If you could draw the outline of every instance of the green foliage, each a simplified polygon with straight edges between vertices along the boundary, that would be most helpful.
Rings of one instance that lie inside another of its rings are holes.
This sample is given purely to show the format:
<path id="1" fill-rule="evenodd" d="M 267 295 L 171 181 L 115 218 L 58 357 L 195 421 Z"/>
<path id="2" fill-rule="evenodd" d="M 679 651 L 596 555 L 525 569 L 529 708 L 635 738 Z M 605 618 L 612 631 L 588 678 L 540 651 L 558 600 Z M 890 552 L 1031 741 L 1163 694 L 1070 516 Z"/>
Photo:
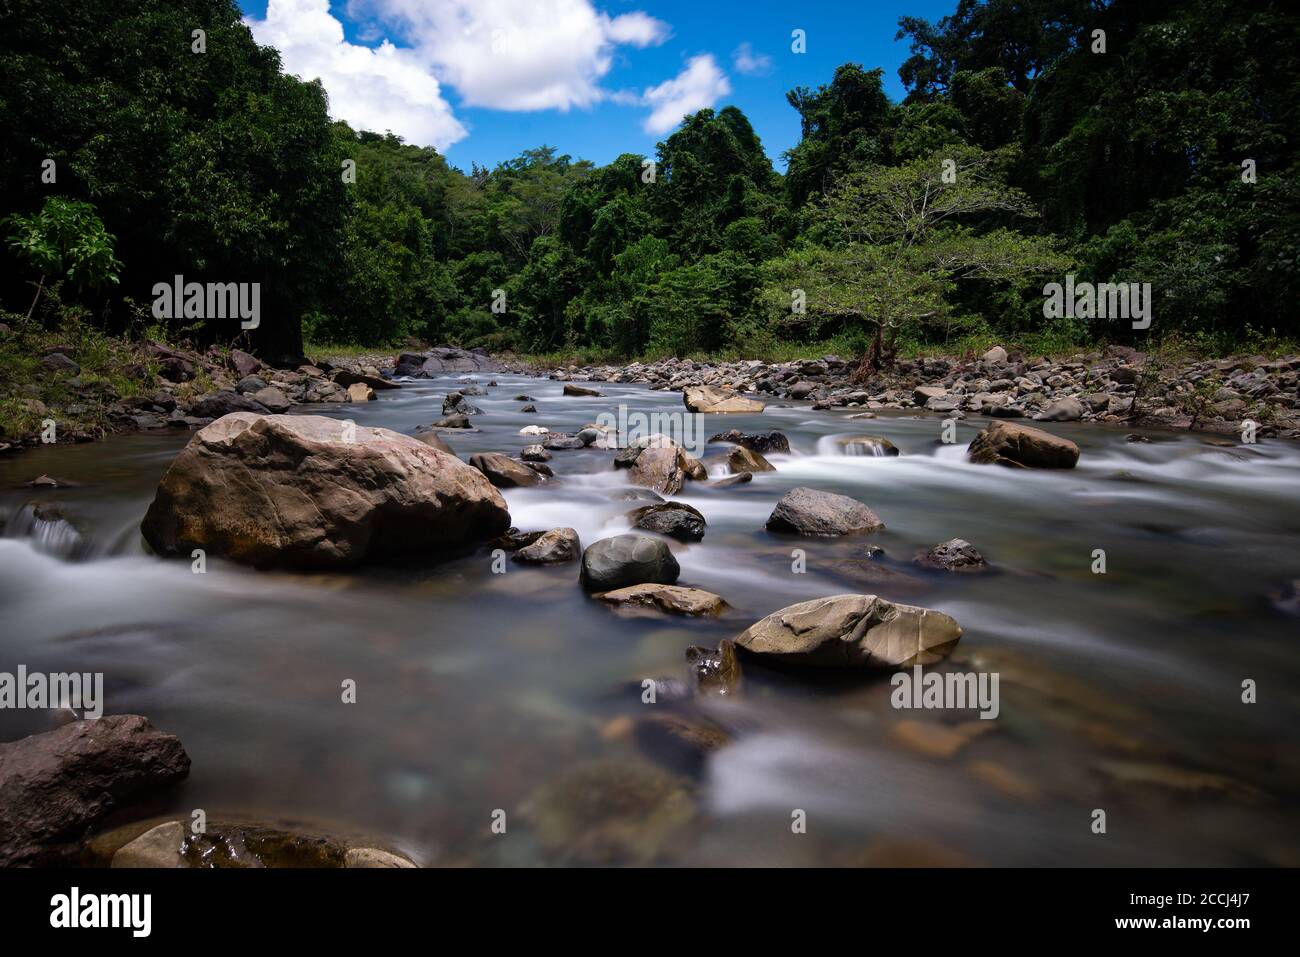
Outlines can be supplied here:
<path id="1" fill-rule="evenodd" d="M 1042 282 L 1074 269 L 1083 280 L 1151 282 L 1157 332 L 1206 348 L 1272 348 L 1300 332 L 1292 304 L 1300 297 L 1300 167 L 1296 147 L 1300 82 L 1300 20 L 1280 3 L 1236 4 L 1226 0 L 955 0 L 952 14 L 933 23 L 906 16 L 898 24 L 912 54 L 899 70 L 909 95 L 891 104 L 881 70 L 846 62 L 822 85 L 788 92 L 802 131 L 779 175 L 748 119 L 732 105 L 690 114 L 648 157 L 627 153 L 600 168 L 543 145 L 490 169 L 456 170 L 435 150 L 329 120 L 324 89 L 283 74 L 277 52 L 255 45 L 233 0 L 121 0 L 113 5 L 4 0 L 0 40 L 0 207 L 8 233 L 0 276 L 0 306 L 26 310 L 35 285 L 63 279 L 69 308 L 81 305 L 104 331 L 141 331 L 139 306 L 159 279 L 261 282 L 264 320 L 251 344 L 273 358 L 298 354 L 303 334 L 344 347 L 391 346 L 413 339 L 568 355 L 816 354 L 817 343 L 877 352 L 885 335 L 900 352 L 1015 340 L 1044 350 L 1132 332 L 1075 320 L 1043 321 Z M 229 345 L 239 329 L 207 326 L 150 330 Z M 190 53 L 190 31 L 207 31 L 207 54 Z M 1107 53 L 1091 52 L 1092 30 L 1106 30 Z M 43 160 L 55 160 L 57 185 L 40 181 Z M 1254 160 L 1257 182 L 1242 182 L 1242 160 Z"/>
<path id="2" fill-rule="evenodd" d="M 93 205 L 52 195 L 47 198 L 40 211 L 32 215 L 12 214 L 4 219 L 8 248 L 39 275 L 34 307 L 44 282 L 65 276 L 79 289 L 97 290 L 119 281 L 120 263 L 114 255 L 114 240 L 95 213 Z"/>

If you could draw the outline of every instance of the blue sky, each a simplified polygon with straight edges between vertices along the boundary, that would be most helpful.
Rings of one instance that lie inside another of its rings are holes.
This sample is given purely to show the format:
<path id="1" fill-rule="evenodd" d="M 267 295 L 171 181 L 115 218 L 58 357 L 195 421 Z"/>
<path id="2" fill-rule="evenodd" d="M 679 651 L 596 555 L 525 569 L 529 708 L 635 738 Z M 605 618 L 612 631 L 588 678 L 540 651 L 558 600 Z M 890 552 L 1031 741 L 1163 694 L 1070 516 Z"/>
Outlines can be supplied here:
<path id="1" fill-rule="evenodd" d="M 491 166 L 541 144 L 602 164 L 625 152 L 650 154 L 688 111 L 735 104 L 747 114 L 779 169 L 781 153 L 799 140 L 798 117 L 784 100 L 787 89 L 825 84 L 839 64 L 851 61 L 885 68 L 887 92 L 896 100 L 904 94 L 896 70 L 908 53 L 906 41 L 894 41 L 898 17 L 904 13 L 934 20 L 950 12 L 956 1 L 797 3 L 770 0 L 387 0 L 239 0 L 256 39 L 279 48 L 287 70 L 308 79 L 320 76 L 330 96 L 332 114 L 362 129 L 392 130 L 412 142 L 438 147 L 456 167 Z M 793 53 L 791 33 L 805 30 L 806 53 Z"/>

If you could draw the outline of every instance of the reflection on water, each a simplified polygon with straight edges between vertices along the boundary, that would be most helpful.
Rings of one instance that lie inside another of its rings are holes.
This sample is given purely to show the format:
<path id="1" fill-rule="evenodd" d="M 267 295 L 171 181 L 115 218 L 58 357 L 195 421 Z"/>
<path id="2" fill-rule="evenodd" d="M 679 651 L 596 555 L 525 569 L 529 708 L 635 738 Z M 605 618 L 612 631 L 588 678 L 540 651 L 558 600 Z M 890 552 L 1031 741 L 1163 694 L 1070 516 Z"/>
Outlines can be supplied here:
<path id="1" fill-rule="evenodd" d="M 206 575 L 146 555 L 136 531 L 159 478 L 186 435 L 129 435 L 94 445 L 49 447 L 0 461 L 0 506 L 9 526 L 0 542 L 0 669 L 103 671 L 109 713 L 138 712 L 181 737 L 195 763 L 173 809 L 318 819 L 382 833 L 425 863 L 998 864 L 1300 864 L 1294 809 L 1300 778 L 1294 732 L 1300 709 L 1295 620 L 1270 607 L 1269 594 L 1300 575 L 1300 449 L 1280 442 L 1219 449 L 1192 436 L 1152 434 L 1149 445 L 1099 427 L 1053 426 L 1083 447 L 1079 469 L 1061 474 L 969 466 L 962 451 L 983 421 L 960 422 L 956 445 L 941 444 L 941 417 L 888 416 L 861 422 L 791 404 L 759 415 L 719 417 L 716 429 L 783 430 L 793 452 L 767 456 L 779 470 L 726 489 L 689 485 L 683 495 L 710 523 L 702 543 L 672 543 L 685 583 L 720 593 L 733 609 L 718 620 L 622 618 L 581 594 L 574 565 L 493 573 L 487 550 L 443 564 L 407 562 L 344 574 L 265 574 L 211 560 Z M 894 711 L 887 679 L 774 671 L 745 661 L 745 691 L 736 701 L 642 704 L 642 679 L 683 676 L 685 647 L 715 644 L 784 604 L 858 590 L 936 608 L 957 618 L 966 634 L 947 668 L 999 672 L 1002 712 L 989 732 L 964 737 L 964 716 Z M 536 440 L 517 434 L 525 424 L 572 432 L 623 402 L 642 412 L 680 411 L 681 395 L 602 383 L 606 398 L 562 398 L 560 383 L 502 375 L 477 404 L 476 433 L 446 436 L 458 454 L 517 450 Z M 572 526 L 585 544 L 628 530 L 625 473 L 613 470 L 611 450 L 554 452 L 555 482 L 504 493 L 520 529 Z M 797 484 L 837 491 L 866 501 L 888 526 L 875 535 L 842 540 L 788 540 L 762 531 L 775 500 Z M 438 418 L 451 378 L 382 393 L 376 402 L 314 411 L 409 432 Z M 954 537 L 972 542 L 996 568 L 989 575 L 934 575 L 910 565 L 915 552 Z M 885 436 L 902 455 L 843 455 L 837 438 Z M 0 712 L 0 739 L 47 729 L 45 714 Z M 53 491 L 20 487 L 41 472 L 82 485 Z M 1258 682 L 1259 703 L 1241 703 L 1242 680 Z M 713 445 L 706 464 L 718 476 L 727 446 Z M 534 395 L 540 415 L 520 413 L 517 393 Z M 507 811 L 507 836 L 491 834 L 494 810 Z M 1107 834 L 1090 831 L 1095 808 L 1107 811 Z M 356 681 L 357 704 L 341 703 L 344 680 Z M 793 812 L 805 812 L 807 833 L 791 833 Z M 1105 550 L 1106 575 L 1093 574 L 1096 549 Z M 794 548 L 806 552 L 806 572 L 795 573 Z"/>

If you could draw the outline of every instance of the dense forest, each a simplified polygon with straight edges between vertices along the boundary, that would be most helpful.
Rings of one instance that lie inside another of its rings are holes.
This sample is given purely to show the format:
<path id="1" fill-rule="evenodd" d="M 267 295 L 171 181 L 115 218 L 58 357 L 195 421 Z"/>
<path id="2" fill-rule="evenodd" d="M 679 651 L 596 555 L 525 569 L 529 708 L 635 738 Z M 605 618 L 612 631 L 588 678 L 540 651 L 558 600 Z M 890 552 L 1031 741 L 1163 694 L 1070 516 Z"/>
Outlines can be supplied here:
<path id="1" fill-rule="evenodd" d="M 543 145 L 493 169 L 456 170 L 437 151 L 330 120 L 325 90 L 284 74 L 276 50 L 256 45 L 232 0 L 0 0 L 0 301 L 7 322 L 58 324 L 70 310 L 106 331 L 229 342 L 241 335 L 237 324 L 172 322 L 160 331 L 149 309 L 153 284 L 182 273 L 187 280 L 260 282 L 263 319 L 249 343 L 268 357 L 300 355 L 304 341 L 387 346 L 411 338 L 531 352 L 594 350 L 611 355 L 746 353 L 785 343 L 839 342 L 883 362 L 901 345 L 1034 336 L 1065 344 L 1135 336 L 1128 322 L 1043 317 L 1043 285 L 1074 272 L 1079 280 L 1151 283 L 1156 301 L 1150 336 L 1176 335 L 1223 347 L 1298 334 L 1300 19 L 1283 2 L 1243 4 L 1224 0 L 958 0 L 954 12 L 934 23 L 903 17 L 898 30 L 912 52 L 899 71 L 908 96 L 892 103 L 880 69 L 847 62 L 820 86 L 789 91 L 803 134 L 778 173 L 743 112 L 731 106 L 692 114 L 647 157 L 628 154 L 600 167 Z M 191 51 L 195 26 L 206 31 L 205 53 Z"/>

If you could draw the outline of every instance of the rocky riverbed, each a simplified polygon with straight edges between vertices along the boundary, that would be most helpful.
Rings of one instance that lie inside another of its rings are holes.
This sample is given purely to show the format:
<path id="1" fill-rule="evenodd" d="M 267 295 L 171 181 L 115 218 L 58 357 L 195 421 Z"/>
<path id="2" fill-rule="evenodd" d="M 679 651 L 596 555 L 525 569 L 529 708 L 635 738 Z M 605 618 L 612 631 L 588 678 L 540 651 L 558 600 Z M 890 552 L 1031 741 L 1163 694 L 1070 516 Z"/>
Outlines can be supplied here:
<path id="1" fill-rule="evenodd" d="M 249 370 L 270 388 L 372 390 L 275 412 L 247 409 L 89 444 L 42 446 L 0 460 L 0 599 L 6 610 L 0 669 L 103 672 L 110 725 L 50 711 L 0 709 L 0 812 L 11 862 L 172 866 L 483 864 L 1295 863 L 1300 843 L 1291 812 L 1300 786 L 1290 735 L 1300 711 L 1300 674 L 1292 656 L 1300 451 L 1263 431 L 1254 443 L 1112 421 L 1032 421 L 978 409 L 919 408 L 914 394 L 833 402 L 849 365 L 763 367 L 749 385 L 734 368 L 667 362 L 644 370 L 556 369 L 540 377 L 483 354 L 443 350 L 315 372 Z M 892 678 L 916 666 L 946 679 L 999 677 L 997 707 L 900 707 Z M 620 407 L 670 422 L 697 414 L 709 424 L 697 441 L 610 430 Z M 952 394 L 984 365 L 934 379 Z M 118 761 L 126 732 L 151 744 Z M 817 374 L 825 395 L 792 396 Z M 1107 811 L 1110 833 L 1092 831 L 1094 809 Z M 196 809 L 211 826 L 191 831 Z"/>

